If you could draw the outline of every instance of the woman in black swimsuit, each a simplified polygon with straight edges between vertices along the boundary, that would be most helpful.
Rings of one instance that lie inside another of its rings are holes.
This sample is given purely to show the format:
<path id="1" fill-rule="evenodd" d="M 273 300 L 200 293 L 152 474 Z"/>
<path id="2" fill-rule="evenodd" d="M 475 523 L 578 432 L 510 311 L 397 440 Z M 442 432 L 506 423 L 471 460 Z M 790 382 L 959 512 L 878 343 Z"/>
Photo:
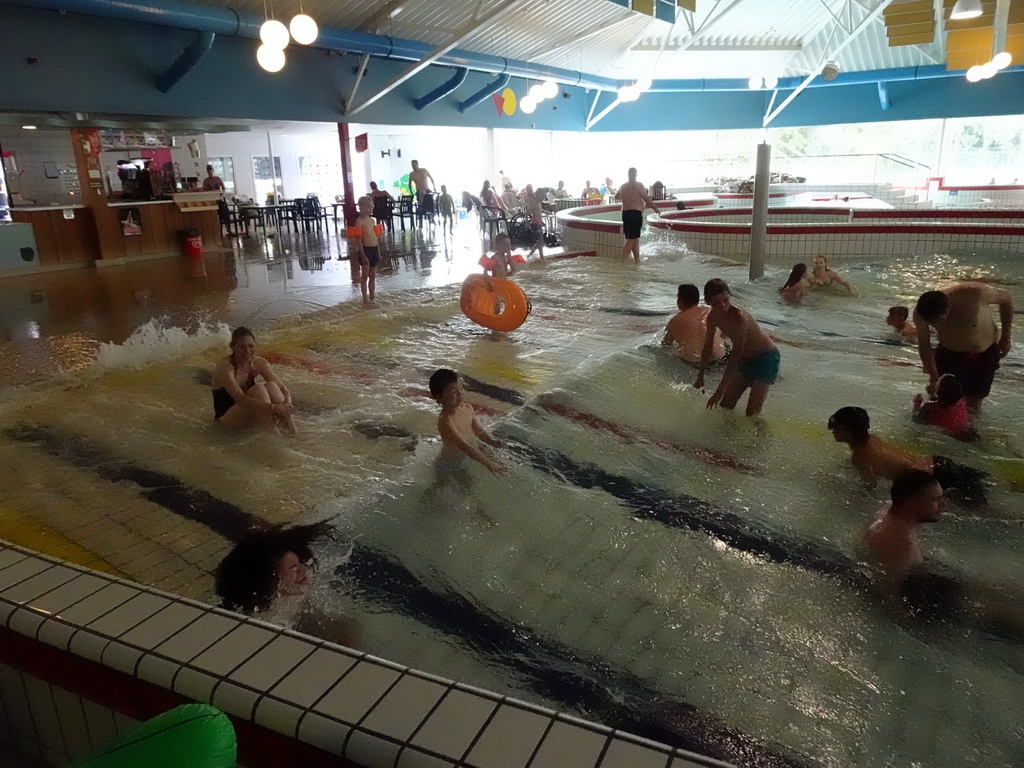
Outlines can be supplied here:
<path id="1" fill-rule="evenodd" d="M 814 258 L 812 271 L 807 280 L 813 286 L 828 286 L 835 283 L 843 287 L 850 295 L 857 296 L 858 292 L 854 286 L 829 267 L 826 257 L 820 254 Z"/>
<path id="2" fill-rule="evenodd" d="M 291 434 L 295 434 L 294 409 L 288 389 L 275 375 L 266 360 L 255 354 L 256 346 L 254 334 L 246 328 L 240 327 L 233 331 L 230 344 L 231 354 L 217 364 L 213 372 L 211 383 L 215 421 L 221 426 L 235 429 L 257 423 L 267 431 L 278 433 L 281 428 Z"/>

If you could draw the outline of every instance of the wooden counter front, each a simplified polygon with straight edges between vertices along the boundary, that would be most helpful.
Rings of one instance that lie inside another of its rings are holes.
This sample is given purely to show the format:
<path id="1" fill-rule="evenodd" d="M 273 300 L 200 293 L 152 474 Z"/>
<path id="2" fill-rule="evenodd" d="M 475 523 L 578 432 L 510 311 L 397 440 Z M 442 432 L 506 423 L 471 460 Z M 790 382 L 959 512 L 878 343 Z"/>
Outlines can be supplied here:
<path id="1" fill-rule="evenodd" d="M 99 238 L 102 259 L 119 259 L 136 257 L 177 254 L 181 252 L 181 244 L 178 232 L 182 229 L 198 228 L 202 230 L 204 246 L 221 245 L 221 229 L 217 211 L 203 211 L 184 213 L 170 200 L 115 203 L 102 207 L 92 207 L 97 218 L 96 227 Z M 142 231 L 140 235 L 123 235 L 119 215 L 126 209 L 137 210 Z"/>
<path id="2" fill-rule="evenodd" d="M 33 226 L 40 266 L 88 266 L 101 256 L 92 211 L 84 207 L 67 208 L 53 207 L 32 207 L 24 209 L 14 207 L 10 209 L 14 221 L 27 223 Z M 75 216 L 69 219 L 64 216 L 64 210 L 72 210 Z"/>

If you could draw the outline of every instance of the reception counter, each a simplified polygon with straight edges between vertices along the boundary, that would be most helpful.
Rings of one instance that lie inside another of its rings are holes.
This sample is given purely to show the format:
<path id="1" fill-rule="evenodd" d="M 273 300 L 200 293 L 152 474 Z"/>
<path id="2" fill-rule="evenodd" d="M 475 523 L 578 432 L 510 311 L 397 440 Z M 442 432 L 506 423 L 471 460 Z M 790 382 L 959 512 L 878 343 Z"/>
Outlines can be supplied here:
<path id="1" fill-rule="evenodd" d="M 119 201 L 95 200 L 89 205 L 17 206 L 10 209 L 14 221 L 31 225 L 38 254 L 38 263 L 25 265 L 26 269 L 43 270 L 95 266 L 99 267 L 121 264 L 134 260 L 177 255 L 181 253 L 179 230 L 197 228 L 202 229 L 204 246 L 221 246 L 221 229 L 216 209 L 202 203 L 210 193 L 176 195 L 174 199 Z M 199 202 L 190 201 L 194 196 Z"/>

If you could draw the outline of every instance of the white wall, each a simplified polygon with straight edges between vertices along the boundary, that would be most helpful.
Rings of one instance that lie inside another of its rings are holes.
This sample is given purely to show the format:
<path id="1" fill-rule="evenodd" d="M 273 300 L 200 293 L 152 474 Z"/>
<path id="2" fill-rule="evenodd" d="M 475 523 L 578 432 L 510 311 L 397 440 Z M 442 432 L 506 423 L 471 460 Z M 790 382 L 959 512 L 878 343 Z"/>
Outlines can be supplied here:
<path id="1" fill-rule="evenodd" d="M 81 203 L 83 197 L 69 193 L 61 178 L 46 178 L 44 163 L 53 163 L 58 171 L 65 170 L 65 177 L 72 177 L 76 183 L 78 178 L 69 128 L 53 129 L 26 130 L 19 128 L 5 127 L 0 129 L 0 143 L 5 153 L 14 151 L 21 174 L 18 179 L 8 178 L 9 192 L 20 191 L 22 197 L 41 205 Z"/>

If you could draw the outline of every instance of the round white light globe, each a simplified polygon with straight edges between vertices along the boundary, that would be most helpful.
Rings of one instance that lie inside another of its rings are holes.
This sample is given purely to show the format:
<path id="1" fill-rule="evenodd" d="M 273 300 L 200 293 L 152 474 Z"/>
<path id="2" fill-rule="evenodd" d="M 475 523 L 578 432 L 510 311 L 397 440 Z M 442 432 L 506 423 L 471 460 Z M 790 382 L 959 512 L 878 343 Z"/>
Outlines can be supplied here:
<path id="1" fill-rule="evenodd" d="M 978 82 L 982 79 L 982 68 L 978 64 L 968 69 L 966 73 L 966 78 L 968 81 L 973 83 Z"/>
<path id="2" fill-rule="evenodd" d="M 543 89 L 544 97 L 550 99 L 556 97 L 559 92 L 559 87 L 557 82 L 552 79 L 548 79 L 543 84 Z"/>
<path id="3" fill-rule="evenodd" d="M 651 78 L 646 77 L 636 80 L 635 87 L 639 90 L 637 91 L 643 92 L 647 91 L 651 88 L 653 83 Z"/>
<path id="4" fill-rule="evenodd" d="M 543 84 L 537 83 L 529 88 L 528 94 L 534 101 L 538 103 L 544 100 L 544 89 Z"/>
<path id="5" fill-rule="evenodd" d="M 995 63 L 990 61 L 980 66 L 982 79 L 988 79 L 997 74 L 999 70 Z"/>
<path id="6" fill-rule="evenodd" d="M 748 85 L 749 89 L 754 90 L 760 89 L 763 83 L 763 79 L 759 76 L 749 78 Z"/>
<path id="7" fill-rule="evenodd" d="M 772 75 L 764 76 L 764 87 L 768 89 L 773 90 L 778 87 L 779 79 L 777 76 Z"/>
<path id="8" fill-rule="evenodd" d="M 526 114 L 531 114 L 535 111 L 537 104 L 536 100 L 534 99 L 532 95 L 528 94 L 519 101 L 519 106 L 522 112 Z"/>
<path id="9" fill-rule="evenodd" d="M 318 35 L 318 27 L 314 19 L 307 15 L 303 14 L 297 14 L 291 20 L 289 26 L 289 30 L 293 39 L 298 43 L 304 45 L 308 45 L 314 42 Z"/>
<path id="10" fill-rule="evenodd" d="M 283 50 L 279 48 L 263 44 L 257 50 L 257 60 L 260 66 L 265 70 L 272 73 L 280 71 L 283 67 L 285 63 L 285 55 Z"/>
<path id="11" fill-rule="evenodd" d="M 1008 52 L 1004 51 L 993 57 L 993 62 L 997 68 L 1000 70 L 1004 69 L 1012 63 L 1012 55 Z"/>
<path id="12" fill-rule="evenodd" d="M 288 45 L 290 38 L 288 30 L 282 22 L 275 20 L 268 20 L 261 26 L 260 33 L 260 40 L 267 46 L 282 50 Z"/>

